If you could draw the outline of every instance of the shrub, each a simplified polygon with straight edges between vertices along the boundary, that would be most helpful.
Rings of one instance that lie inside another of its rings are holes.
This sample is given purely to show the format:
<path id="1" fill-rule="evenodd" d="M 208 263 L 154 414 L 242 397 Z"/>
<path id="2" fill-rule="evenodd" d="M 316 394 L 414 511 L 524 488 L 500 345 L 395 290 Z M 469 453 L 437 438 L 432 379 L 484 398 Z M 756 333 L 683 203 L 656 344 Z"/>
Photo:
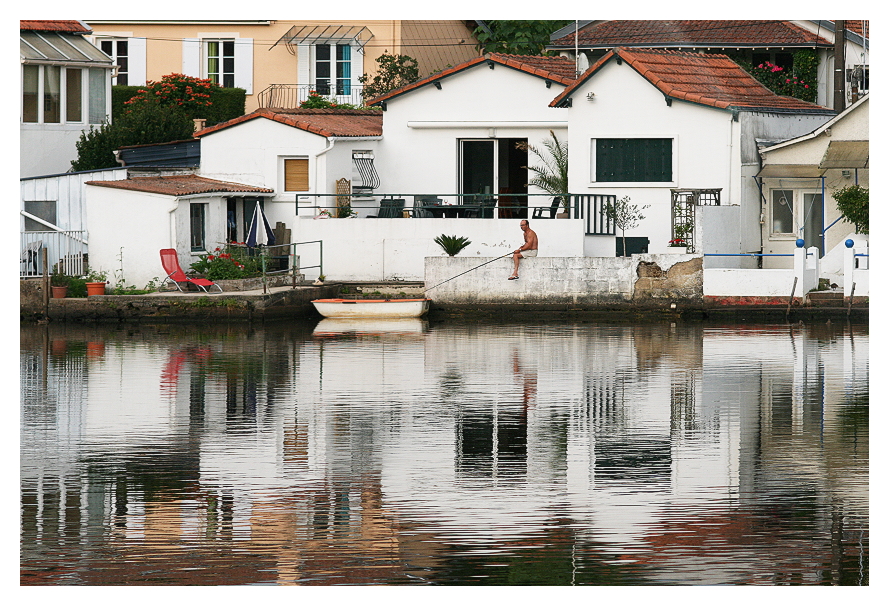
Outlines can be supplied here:
<path id="1" fill-rule="evenodd" d="M 92 128 L 82 133 L 76 145 L 78 156 L 72 163 L 72 170 L 80 171 L 119 167 L 113 152 L 125 146 L 167 142 L 192 138 L 194 128 L 193 122 L 178 109 L 163 106 L 157 103 L 149 103 L 141 106 L 137 109 L 125 114 L 113 124 L 106 123 L 97 128 Z"/>
<path id="2" fill-rule="evenodd" d="M 365 101 L 382 95 L 390 91 L 413 82 L 419 79 L 418 61 L 407 55 L 396 55 L 384 53 L 376 59 L 378 65 L 376 76 L 370 77 L 367 73 L 359 77 L 359 82 L 363 85 L 362 96 Z"/>
<path id="3" fill-rule="evenodd" d="M 210 254 L 200 256 L 198 261 L 190 265 L 193 271 L 204 275 L 210 280 L 214 281 L 218 280 L 237 279 L 261 275 L 261 258 L 257 256 L 249 256 L 248 249 L 236 246 L 226 246 L 225 249 L 218 247 Z"/>
<path id="4" fill-rule="evenodd" d="M 865 234 L 869 234 L 869 190 L 858 185 L 848 185 L 834 192 L 832 196 L 836 202 L 837 208 L 847 220 L 856 225 L 856 231 Z"/>
<path id="5" fill-rule="evenodd" d="M 120 118 L 135 107 L 149 100 L 159 101 L 163 105 L 176 106 L 191 120 L 198 118 L 205 119 L 208 127 L 240 116 L 245 113 L 246 90 L 239 88 L 227 88 L 212 84 L 207 80 L 176 74 L 171 74 L 162 77 L 160 82 L 149 81 L 145 86 L 112 86 L 112 112 L 113 122 L 117 122 Z M 194 94 L 209 95 L 208 99 Z"/>

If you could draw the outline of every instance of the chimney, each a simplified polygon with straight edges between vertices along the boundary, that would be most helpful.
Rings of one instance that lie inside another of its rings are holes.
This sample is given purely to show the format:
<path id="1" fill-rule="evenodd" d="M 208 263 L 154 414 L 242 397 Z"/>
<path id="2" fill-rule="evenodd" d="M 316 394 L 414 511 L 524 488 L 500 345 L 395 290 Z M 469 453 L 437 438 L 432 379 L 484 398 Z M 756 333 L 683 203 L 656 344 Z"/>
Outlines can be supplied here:
<path id="1" fill-rule="evenodd" d="M 206 119 L 199 118 L 195 118 L 194 120 L 193 118 L 194 126 L 194 132 L 197 132 L 205 127 Z"/>

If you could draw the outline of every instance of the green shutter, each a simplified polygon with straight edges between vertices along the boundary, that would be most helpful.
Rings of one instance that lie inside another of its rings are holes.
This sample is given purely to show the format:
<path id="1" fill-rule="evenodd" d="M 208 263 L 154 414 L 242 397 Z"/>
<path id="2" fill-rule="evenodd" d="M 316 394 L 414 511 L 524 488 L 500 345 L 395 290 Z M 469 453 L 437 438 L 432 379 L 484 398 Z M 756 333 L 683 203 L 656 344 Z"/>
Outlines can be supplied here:
<path id="1" fill-rule="evenodd" d="M 596 139 L 596 182 L 672 182 L 672 139 L 652 139 L 631 138 L 629 139 Z"/>

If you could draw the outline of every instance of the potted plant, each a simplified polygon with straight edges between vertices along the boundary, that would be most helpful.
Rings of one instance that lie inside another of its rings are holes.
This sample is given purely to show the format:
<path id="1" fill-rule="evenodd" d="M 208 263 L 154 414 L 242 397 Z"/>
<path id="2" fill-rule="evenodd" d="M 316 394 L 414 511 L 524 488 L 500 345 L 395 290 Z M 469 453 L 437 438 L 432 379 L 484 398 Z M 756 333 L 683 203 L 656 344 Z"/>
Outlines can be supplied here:
<path id="1" fill-rule="evenodd" d="M 525 167 L 535 175 L 529 181 L 529 185 L 537 186 L 552 195 L 561 197 L 560 201 L 564 211 L 557 214 L 557 218 L 569 218 L 569 210 L 570 198 L 568 194 L 568 142 L 560 141 L 551 129 L 550 134 L 551 139 L 543 142 L 544 150 L 525 143 L 516 144 L 521 149 L 532 152 L 543 164 L 539 166 L 531 166 Z"/>
<path id="2" fill-rule="evenodd" d="M 466 237 L 448 236 L 443 234 L 437 237 L 433 240 L 443 249 L 445 253 L 452 257 L 456 255 L 471 243 Z"/>
<path id="3" fill-rule="evenodd" d="M 69 284 L 72 277 L 61 272 L 55 271 L 51 277 L 51 286 L 52 298 L 66 298 Z"/>
<path id="4" fill-rule="evenodd" d="M 91 270 L 86 277 L 87 296 L 100 295 L 104 295 L 107 282 L 107 271 Z"/>
<path id="5" fill-rule="evenodd" d="M 316 280 L 313 284 L 313 285 L 320 286 L 324 284 L 324 281 L 326 277 L 324 274 L 320 274 Z"/>

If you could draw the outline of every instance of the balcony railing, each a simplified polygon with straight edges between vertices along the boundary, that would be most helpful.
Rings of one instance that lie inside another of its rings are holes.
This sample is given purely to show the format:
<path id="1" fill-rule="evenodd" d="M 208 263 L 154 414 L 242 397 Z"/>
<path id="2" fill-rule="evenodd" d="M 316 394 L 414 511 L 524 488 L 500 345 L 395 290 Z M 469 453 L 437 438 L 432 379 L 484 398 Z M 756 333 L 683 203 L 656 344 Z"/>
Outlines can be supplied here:
<path id="1" fill-rule="evenodd" d="M 20 263 L 20 277 L 35 277 L 43 275 L 44 271 L 51 274 L 55 270 L 71 276 L 83 276 L 86 272 L 86 257 L 88 250 L 85 231 L 47 231 L 21 232 L 20 237 L 21 254 Z M 43 264 L 42 248 L 47 251 L 46 268 Z"/>
<path id="2" fill-rule="evenodd" d="M 346 86 L 334 86 L 320 87 L 316 85 L 298 84 L 273 84 L 258 94 L 259 108 L 298 108 L 302 102 L 306 101 L 312 91 L 329 99 L 333 99 L 338 104 L 349 104 L 360 106 L 364 103 L 362 96 L 363 86 L 350 85 Z"/>

